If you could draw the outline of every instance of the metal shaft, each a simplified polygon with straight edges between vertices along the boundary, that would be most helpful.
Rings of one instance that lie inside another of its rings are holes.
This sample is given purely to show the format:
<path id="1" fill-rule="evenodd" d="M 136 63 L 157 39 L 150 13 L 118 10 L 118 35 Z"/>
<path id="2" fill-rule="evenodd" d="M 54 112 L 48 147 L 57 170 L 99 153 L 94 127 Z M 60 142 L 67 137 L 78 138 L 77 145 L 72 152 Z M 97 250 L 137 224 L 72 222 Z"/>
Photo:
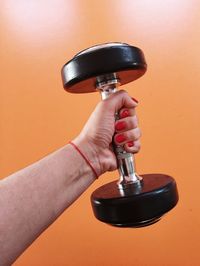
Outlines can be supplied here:
<path id="1" fill-rule="evenodd" d="M 118 183 L 119 190 L 120 189 L 124 189 L 128 188 L 133 185 L 135 186 L 140 185 L 141 178 L 136 174 L 135 169 L 134 157 L 131 153 L 127 153 L 122 146 L 115 145 L 113 141 L 113 149 L 117 158 L 118 165 L 118 169 L 120 176 Z M 110 74 L 97 77 L 96 84 L 96 89 L 100 91 L 102 99 L 103 100 L 107 99 L 107 98 L 118 90 L 118 86 L 120 85 L 120 81 L 117 77 L 115 73 L 111 74 Z M 115 119 L 117 120 L 119 119 L 119 115 L 117 112 L 115 115 Z"/>

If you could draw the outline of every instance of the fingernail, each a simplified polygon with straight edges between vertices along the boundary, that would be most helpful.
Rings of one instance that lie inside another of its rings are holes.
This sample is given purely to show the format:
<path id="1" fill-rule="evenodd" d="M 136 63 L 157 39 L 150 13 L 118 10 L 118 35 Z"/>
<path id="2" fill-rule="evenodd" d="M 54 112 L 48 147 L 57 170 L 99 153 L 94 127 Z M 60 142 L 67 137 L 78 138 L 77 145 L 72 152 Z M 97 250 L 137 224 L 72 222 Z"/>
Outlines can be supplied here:
<path id="1" fill-rule="evenodd" d="M 123 118 L 128 117 L 130 114 L 129 110 L 125 110 L 121 113 L 120 117 Z"/>
<path id="2" fill-rule="evenodd" d="M 115 126 L 115 129 L 119 131 L 125 129 L 126 127 L 126 123 L 123 121 L 119 122 L 117 122 Z"/>
<path id="3" fill-rule="evenodd" d="M 131 141 L 127 143 L 128 147 L 133 147 L 134 146 L 134 142 L 132 141 Z"/>
<path id="4" fill-rule="evenodd" d="M 132 100 L 136 102 L 137 104 L 138 102 L 138 100 L 132 97 Z"/>
<path id="5" fill-rule="evenodd" d="M 116 142 L 121 143 L 125 141 L 126 139 L 126 137 L 122 134 L 118 135 L 115 137 Z"/>

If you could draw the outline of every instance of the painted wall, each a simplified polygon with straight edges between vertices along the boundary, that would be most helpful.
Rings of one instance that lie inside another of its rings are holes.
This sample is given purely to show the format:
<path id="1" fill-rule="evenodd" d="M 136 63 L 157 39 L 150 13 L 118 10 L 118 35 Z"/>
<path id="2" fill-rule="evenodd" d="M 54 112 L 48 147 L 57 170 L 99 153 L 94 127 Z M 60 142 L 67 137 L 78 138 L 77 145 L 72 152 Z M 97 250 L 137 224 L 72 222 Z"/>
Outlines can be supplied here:
<path id="1" fill-rule="evenodd" d="M 147 173 L 158 172 L 170 174 L 176 178 L 179 187 L 180 199 L 178 206 L 156 225 L 141 229 L 117 229 L 98 222 L 93 216 L 90 204 L 90 195 L 93 190 L 102 184 L 119 177 L 117 172 L 106 174 L 92 185 L 77 202 L 62 215 L 18 260 L 14 265 L 19 266 L 69 265 L 114 266 L 164 266 L 173 265 L 180 266 L 199 265 L 200 257 L 199 247 L 200 235 L 200 209 L 199 205 L 200 185 L 198 170 L 199 164 L 200 132 L 200 102 L 199 76 L 200 64 L 200 21 L 199 16 L 200 2 L 196 0 L 168 0 L 164 1 L 154 0 L 103 0 L 99 1 L 61 0 L 2 0 L 0 4 L 1 19 L 0 64 L 1 69 L 0 88 L 0 172 L 1 178 L 28 165 L 65 144 L 77 135 L 100 98 L 98 94 L 78 95 L 67 94 L 62 87 L 60 71 L 63 64 L 79 51 L 92 45 L 112 41 L 122 41 L 139 47 L 144 51 L 148 65 L 148 72 L 140 79 L 124 88 L 139 101 L 138 113 L 143 134 L 141 151 L 136 157 L 138 173 Z"/>

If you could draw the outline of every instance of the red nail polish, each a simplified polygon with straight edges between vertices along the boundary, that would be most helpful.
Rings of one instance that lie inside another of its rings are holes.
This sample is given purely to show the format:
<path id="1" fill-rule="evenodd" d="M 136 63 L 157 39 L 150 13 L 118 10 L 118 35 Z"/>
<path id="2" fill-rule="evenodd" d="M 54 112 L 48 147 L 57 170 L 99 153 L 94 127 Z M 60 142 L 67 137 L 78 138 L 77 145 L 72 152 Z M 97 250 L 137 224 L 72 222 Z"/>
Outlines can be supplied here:
<path id="1" fill-rule="evenodd" d="M 122 134 L 118 135 L 115 137 L 115 139 L 118 143 L 122 143 L 122 142 L 126 141 L 126 137 Z"/>
<path id="2" fill-rule="evenodd" d="M 120 117 L 123 118 L 128 117 L 130 114 L 129 110 L 125 110 L 121 113 Z"/>
<path id="3" fill-rule="evenodd" d="M 127 143 L 128 147 L 133 147 L 134 146 L 134 142 L 132 141 L 131 141 Z"/>
<path id="4" fill-rule="evenodd" d="M 126 123 L 123 121 L 119 122 L 117 122 L 115 126 L 115 129 L 119 131 L 125 129 L 126 127 Z"/>
<path id="5" fill-rule="evenodd" d="M 137 104 L 138 102 L 138 100 L 132 97 L 132 100 L 136 102 Z"/>

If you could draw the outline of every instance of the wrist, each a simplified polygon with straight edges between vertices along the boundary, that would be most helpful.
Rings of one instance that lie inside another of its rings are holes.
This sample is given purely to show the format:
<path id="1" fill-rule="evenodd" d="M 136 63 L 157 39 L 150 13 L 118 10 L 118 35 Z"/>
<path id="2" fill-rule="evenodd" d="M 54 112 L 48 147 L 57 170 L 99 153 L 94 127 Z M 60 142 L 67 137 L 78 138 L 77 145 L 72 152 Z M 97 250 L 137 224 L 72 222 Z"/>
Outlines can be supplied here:
<path id="1" fill-rule="evenodd" d="M 100 152 L 94 144 L 93 146 L 91 142 L 84 137 L 80 135 L 71 142 L 72 146 L 74 143 L 74 148 L 79 152 L 80 156 L 82 156 L 85 161 L 85 163 L 89 166 L 91 171 L 92 171 L 95 178 L 97 178 L 102 174 L 101 163 L 99 158 L 99 154 Z"/>

